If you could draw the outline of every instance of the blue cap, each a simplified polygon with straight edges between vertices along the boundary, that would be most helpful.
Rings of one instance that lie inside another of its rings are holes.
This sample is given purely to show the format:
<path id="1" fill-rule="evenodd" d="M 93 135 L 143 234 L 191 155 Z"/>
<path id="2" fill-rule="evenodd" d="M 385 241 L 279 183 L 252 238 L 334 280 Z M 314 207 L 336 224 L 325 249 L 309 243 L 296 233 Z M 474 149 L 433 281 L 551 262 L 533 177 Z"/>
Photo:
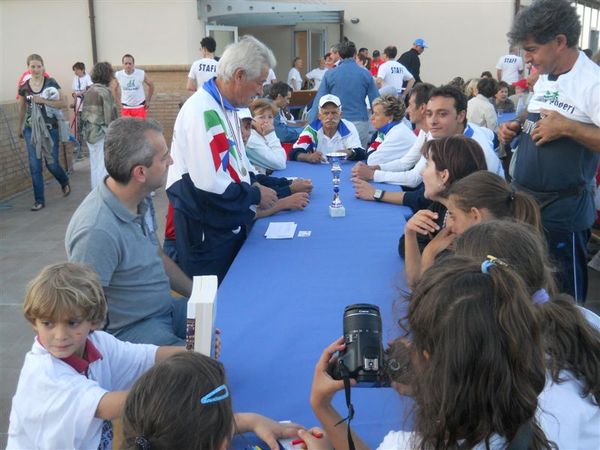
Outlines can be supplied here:
<path id="1" fill-rule="evenodd" d="M 424 48 L 428 48 L 428 47 L 425 41 L 421 38 L 417 38 L 414 42 L 414 45 L 420 46 Z"/>

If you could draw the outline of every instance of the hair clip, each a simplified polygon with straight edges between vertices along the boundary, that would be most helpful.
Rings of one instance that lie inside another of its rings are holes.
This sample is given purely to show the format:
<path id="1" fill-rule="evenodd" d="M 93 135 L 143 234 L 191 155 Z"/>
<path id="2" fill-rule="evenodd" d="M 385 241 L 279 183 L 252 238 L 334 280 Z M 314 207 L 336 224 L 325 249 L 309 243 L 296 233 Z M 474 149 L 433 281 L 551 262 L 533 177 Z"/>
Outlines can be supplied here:
<path id="1" fill-rule="evenodd" d="M 202 397 L 200 400 L 201 404 L 205 404 L 214 403 L 222 400 L 229 397 L 229 392 L 227 386 L 224 384 L 221 385 Z"/>
<path id="2" fill-rule="evenodd" d="M 492 267 L 497 266 L 508 267 L 508 264 L 507 264 L 503 261 L 491 255 L 487 255 L 486 260 L 483 261 L 481 265 L 481 272 L 485 274 L 489 274 L 489 269 Z"/>
<path id="3" fill-rule="evenodd" d="M 550 300 L 549 295 L 546 290 L 543 288 L 535 292 L 532 296 L 532 300 L 534 304 L 542 304 L 546 303 Z"/>
<path id="4" fill-rule="evenodd" d="M 135 443 L 136 447 L 142 450 L 150 450 L 150 444 L 148 440 L 143 436 L 138 436 L 136 437 L 135 438 Z"/>

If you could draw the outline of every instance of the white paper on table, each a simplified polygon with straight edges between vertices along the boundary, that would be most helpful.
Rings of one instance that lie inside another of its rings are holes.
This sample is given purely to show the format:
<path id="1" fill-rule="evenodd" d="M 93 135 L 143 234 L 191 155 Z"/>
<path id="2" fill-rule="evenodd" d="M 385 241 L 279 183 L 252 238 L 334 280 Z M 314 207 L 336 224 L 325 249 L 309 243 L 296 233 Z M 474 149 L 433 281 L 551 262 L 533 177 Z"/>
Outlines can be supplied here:
<path id="1" fill-rule="evenodd" d="M 297 224 L 293 222 L 270 222 L 265 234 L 266 239 L 289 239 L 293 238 L 297 227 Z"/>

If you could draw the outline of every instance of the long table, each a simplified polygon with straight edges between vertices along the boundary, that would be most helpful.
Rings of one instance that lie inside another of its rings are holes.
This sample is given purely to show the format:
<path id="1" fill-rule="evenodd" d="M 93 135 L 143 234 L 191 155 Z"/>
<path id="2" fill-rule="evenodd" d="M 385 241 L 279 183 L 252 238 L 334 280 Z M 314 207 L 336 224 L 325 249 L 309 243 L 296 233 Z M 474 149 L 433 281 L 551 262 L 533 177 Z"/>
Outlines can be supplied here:
<path id="1" fill-rule="evenodd" d="M 257 412 L 278 420 L 290 420 L 308 426 L 319 425 L 309 406 L 309 394 L 314 366 L 323 349 L 342 334 L 342 319 L 344 306 L 354 303 L 373 303 L 380 307 L 383 319 L 383 330 L 386 341 L 398 335 L 397 319 L 401 314 L 398 301 L 406 286 L 402 261 L 397 252 L 397 245 L 410 210 L 406 207 L 355 199 L 350 179 L 350 171 L 353 163 L 347 162 L 342 165 L 341 197 L 346 209 L 346 218 L 329 218 L 328 207 L 332 198 L 332 178 L 329 165 L 288 162 L 288 168 L 280 175 L 312 178 L 314 186 L 310 204 L 304 211 L 288 212 L 257 221 L 219 289 L 217 312 L 217 325 L 222 331 L 222 361 L 225 365 L 235 410 Z M 376 448 L 388 431 L 394 429 L 408 429 L 407 402 L 389 388 L 373 389 L 354 388 L 352 394 L 356 414 L 352 425 L 372 448 Z M 296 235 L 292 240 L 267 240 L 264 235 L 270 221 L 292 221 L 298 224 Z M 334 403 L 343 416 L 346 412 L 343 393 L 337 393 Z M 311 237 L 296 237 L 299 230 L 311 231 Z M 388 191 L 400 188 L 387 186 Z"/>

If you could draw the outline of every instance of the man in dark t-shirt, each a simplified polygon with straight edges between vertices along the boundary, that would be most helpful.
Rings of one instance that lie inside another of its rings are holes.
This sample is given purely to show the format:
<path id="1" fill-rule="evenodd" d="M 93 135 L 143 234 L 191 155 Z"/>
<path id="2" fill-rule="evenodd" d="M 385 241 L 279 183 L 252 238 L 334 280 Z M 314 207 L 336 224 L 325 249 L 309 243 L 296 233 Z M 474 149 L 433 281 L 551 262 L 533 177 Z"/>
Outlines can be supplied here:
<path id="1" fill-rule="evenodd" d="M 412 48 L 407 51 L 408 52 L 403 53 L 397 61 L 406 67 L 415 79 L 415 83 L 422 82 L 420 75 L 420 60 L 419 55 L 421 55 L 428 46 L 422 38 L 419 38 L 414 41 Z"/>
<path id="2" fill-rule="evenodd" d="M 587 243 L 595 216 L 593 197 L 596 169 L 600 160 L 600 69 L 577 48 L 581 27 L 576 10 L 563 0 L 537 0 L 518 14 L 508 35 L 513 44 L 518 44 L 524 49 L 524 60 L 537 69 L 540 74 L 526 112 L 515 121 L 503 124 L 499 132 L 502 142 L 509 142 L 516 134 L 521 133 L 513 178 L 515 188 L 532 194 L 540 205 L 544 229 L 552 262 L 556 268 L 560 291 L 570 294 L 580 303 L 584 303 L 587 292 Z"/>

